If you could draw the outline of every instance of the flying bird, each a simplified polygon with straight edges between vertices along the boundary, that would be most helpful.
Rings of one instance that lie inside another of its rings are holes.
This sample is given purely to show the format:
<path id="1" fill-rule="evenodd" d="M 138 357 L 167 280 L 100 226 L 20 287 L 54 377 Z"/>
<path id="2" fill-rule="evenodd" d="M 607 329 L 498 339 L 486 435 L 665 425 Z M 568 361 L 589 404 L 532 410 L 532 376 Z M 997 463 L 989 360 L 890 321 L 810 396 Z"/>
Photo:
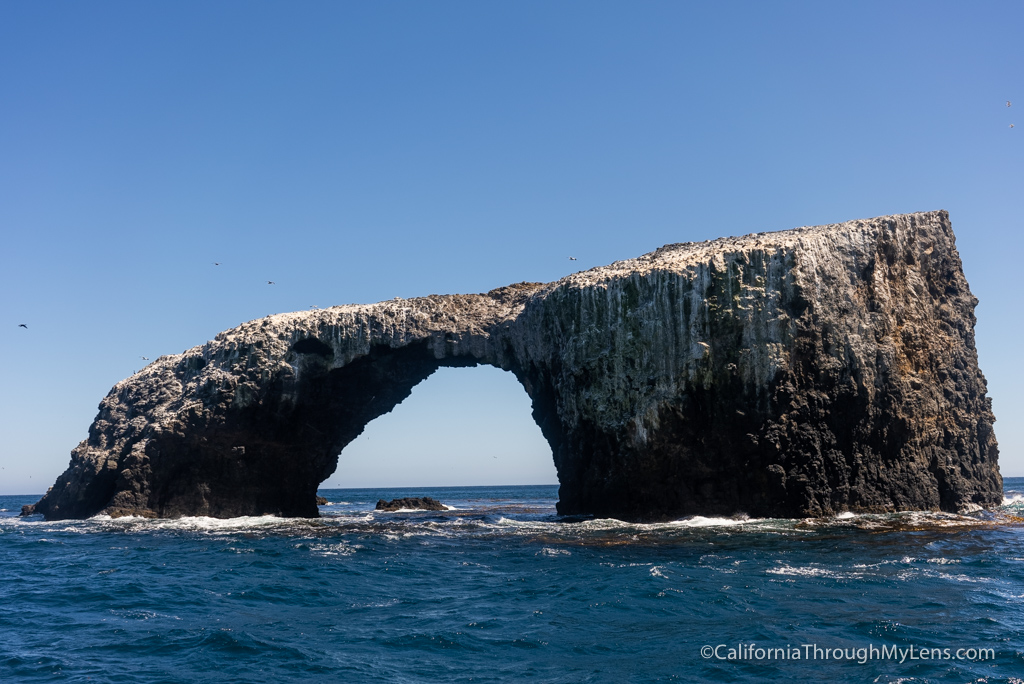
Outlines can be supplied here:
<path id="1" fill-rule="evenodd" d="M 577 258 L 573 256 L 569 256 L 568 259 L 576 262 Z"/>
<path id="2" fill-rule="evenodd" d="M 267 281 L 267 284 L 272 285 L 277 284 L 273 281 Z"/>
<path id="3" fill-rule="evenodd" d="M 141 356 L 139 357 L 143 360 L 150 360 L 149 357 Z"/>
<path id="4" fill-rule="evenodd" d="M 213 262 L 213 265 L 217 266 L 221 265 L 221 262 Z"/>
<path id="5" fill-rule="evenodd" d="M 1012 105 L 1011 101 L 1006 101 L 1006 105 L 1007 107 L 1011 107 Z"/>
<path id="6" fill-rule="evenodd" d="M 25 324 L 19 324 L 19 326 L 17 327 L 26 328 L 27 330 L 27 325 Z"/>

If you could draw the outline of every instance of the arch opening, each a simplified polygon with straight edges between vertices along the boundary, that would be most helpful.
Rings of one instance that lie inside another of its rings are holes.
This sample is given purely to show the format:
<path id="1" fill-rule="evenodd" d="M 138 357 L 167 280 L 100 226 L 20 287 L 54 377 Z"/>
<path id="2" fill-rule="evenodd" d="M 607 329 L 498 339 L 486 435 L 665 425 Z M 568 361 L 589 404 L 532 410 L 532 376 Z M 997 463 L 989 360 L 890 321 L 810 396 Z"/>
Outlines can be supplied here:
<path id="1" fill-rule="evenodd" d="M 320 486 L 347 488 L 378 487 L 423 487 L 558 484 L 551 448 L 531 415 L 531 400 L 513 374 L 490 365 L 481 365 L 470 369 L 442 366 L 412 389 L 410 395 L 392 410 L 370 421 L 359 436 L 342 449 L 335 471 Z"/>

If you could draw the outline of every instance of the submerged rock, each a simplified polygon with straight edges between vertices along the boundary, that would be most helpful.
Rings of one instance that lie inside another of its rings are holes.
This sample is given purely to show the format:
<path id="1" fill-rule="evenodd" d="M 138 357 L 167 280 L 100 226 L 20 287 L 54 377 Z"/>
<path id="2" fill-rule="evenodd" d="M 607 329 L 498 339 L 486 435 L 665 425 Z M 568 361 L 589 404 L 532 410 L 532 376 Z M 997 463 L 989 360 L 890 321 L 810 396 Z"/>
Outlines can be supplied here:
<path id="1" fill-rule="evenodd" d="M 947 213 L 931 212 L 666 246 L 645 256 L 574 274 L 550 284 L 522 283 L 475 295 L 444 295 L 276 315 L 246 323 L 180 355 L 164 356 L 113 388 L 67 470 L 32 510 L 51 519 L 89 516 L 106 510 L 164 516 L 317 515 L 316 489 L 337 467 L 339 453 L 373 419 L 391 410 L 438 367 L 489 364 L 513 372 L 533 401 L 533 415 L 552 449 L 560 483 L 559 512 L 652 520 L 687 515 L 819 516 L 848 511 L 947 510 L 997 505 L 1002 499 L 991 405 L 974 347 L 975 300 L 964 277 Z"/>
<path id="2" fill-rule="evenodd" d="M 424 497 L 420 498 L 400 498 L 387 501 L 380 499 L 375 506 L 375 510 L 388 511 L 396 511 L 402 509 L 409 509 L 435 511 L 442 511 L 447 510 L 446 506 L 438 501 L 430 497 Z"/>

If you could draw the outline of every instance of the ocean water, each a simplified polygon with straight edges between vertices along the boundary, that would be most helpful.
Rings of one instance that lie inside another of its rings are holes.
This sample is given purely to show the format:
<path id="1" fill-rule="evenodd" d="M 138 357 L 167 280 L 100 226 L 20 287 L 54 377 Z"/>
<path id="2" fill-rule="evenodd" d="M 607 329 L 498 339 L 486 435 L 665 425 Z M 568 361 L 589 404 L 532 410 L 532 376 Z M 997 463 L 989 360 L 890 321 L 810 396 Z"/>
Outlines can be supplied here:
<path id="1" fill-rule="evenodd" d="M 556 486 L 320 491 L 330 502 L 317 520 L 262 518 L 165 520 L 115 519 L 51 522 L 16 517 L 21 505 L 38 497 L 0 497 L 0 682 L 639 682 L 682 681 L 1021 682 L 1024 677 L 1024 525 L 1024 479 L 1006 479 L 1006 504 L 997 511 L 965 515 L 910 513 L 813 520 L 695 518 L 649 525 L 590 519 L 561 519 L 555 514 Z M 433 496 L 454 509 L 444 512 L 374 513 L 377 498 Z"/>

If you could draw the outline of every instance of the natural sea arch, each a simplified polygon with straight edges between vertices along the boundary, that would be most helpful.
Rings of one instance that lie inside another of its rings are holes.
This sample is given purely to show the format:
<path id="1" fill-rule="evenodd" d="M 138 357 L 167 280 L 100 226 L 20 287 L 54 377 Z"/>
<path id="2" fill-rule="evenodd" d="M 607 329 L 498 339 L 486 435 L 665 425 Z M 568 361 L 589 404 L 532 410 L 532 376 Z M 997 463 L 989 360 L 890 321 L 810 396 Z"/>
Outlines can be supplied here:
<path id="1" fill-rule="evenodd" d="M 931 212 L 663 247 L 642 257 L 571 275 L 553 283 L 521 283 L 474 295 L 438 295 L 275 315 L 243 324 L 181 354 L 162 357 L 112 389 L 67 469 L 38 503 L 27 508 L 53 519 L 109 515 L 316 516 L 315 490 L 337 469 L 339 454 L 375 419 L 391 411 L 438 368 L 487 365 L 511 372 L 530 398 L 532 416 L 550 447 L 559 482 L 558 512 L 640 520 L 704 513 L 798 516 L 919 509 L 963 510 L 1003 501 L 991 407 L 974 345 L 974 299 L 964 276 L 947 214 Z"/>
<path id="2" fill-rule="evenodd" d="M 286 359 L 295 370 L 285 387 L 273 389 L 268 395 L 287 405 L 277 408 L 272 401 L 259 401 L 250 417 L 244 410 L 236 412 L 228 439 L 245 443 L 246 456 L 255 445 L 258 459 L 249 459 L 248 467 L 225 470 L 223 474 L 237 481 L 222 483 L 218 495 L 210 498 L 219 502 L 233 500 L 231 514 L 241 513 L 253 497 L 231 497 L 233 491 L 250 492 L 274 479 L 272 473 L 278 473 L 276 491 L 270 493 L 282 515 L 317 515 L 311 508 L 314 490 L 338 470 L 340 457 L 372 421 L 394 410 L 412 394 L 413 390 L 440 369 L 498 365 L 498 354 L 466 355 L 456 341 L 419 340 L 399 347 L 380 344 L 372 346 L 368 353 L 338 368 L 335 350 L 319 338 L 307 337 L 294 342 Z M 525 372 L 512 365 L 509 369 L 531 393 L 532 415 L 548 443 L 557 442 L 560 432 L 549 393 L 538 391 Z M 217 476 L 208 472 L 189 479 L 202 482 L 216 482 Z M 212 447 L 221 452 L 230 447 L 223 442 Z M 473 335 L 461 338 L 471 347 L 475 340 Z M 181 498 L 176 491 L 169 498 Z"/>
<path id="3" fill-rule="evenodd" d="M 320 486 L 348 488 L 375 487 L 432 487 L 490 485 L 557 484 L 557 476 L 550 448 L 532 418 L 529 398 L 511 374 L 489 366 L 479 366 L 472 369 L 441 368 L 413 389 L 411 395 L 391 412 L 370 422 L 362 433 L 340 453 L 337 470 Z"/>

